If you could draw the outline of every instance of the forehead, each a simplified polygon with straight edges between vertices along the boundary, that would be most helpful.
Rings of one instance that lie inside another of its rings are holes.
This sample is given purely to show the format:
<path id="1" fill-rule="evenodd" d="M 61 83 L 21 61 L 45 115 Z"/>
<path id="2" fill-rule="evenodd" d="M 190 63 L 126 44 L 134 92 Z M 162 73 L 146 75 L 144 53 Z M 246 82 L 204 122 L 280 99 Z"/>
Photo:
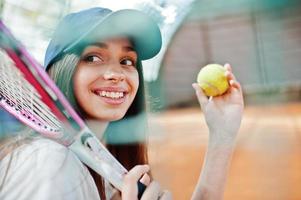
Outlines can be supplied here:
<path id="1" fill-rule="evenodd" d="M 123 37 L 119 37 L 121 38 L 111 38 L 103 40 L 102 42 L 107 43 L 118 43 L 126 45 L 132 46 L 132 41 L 131 43 L 130 39 Z"/>
<path id="2" fill-rule="evenodd" d="M 115 38 L 112 38 L 104 39 L 96 41 L 90 45 L 97 44 L 113 45 L 117 45 L 129 47 L 133 47 L 133 45 L 131 41 L 130 40 L 130 39 L 123 37 L 119 37 Z"/>

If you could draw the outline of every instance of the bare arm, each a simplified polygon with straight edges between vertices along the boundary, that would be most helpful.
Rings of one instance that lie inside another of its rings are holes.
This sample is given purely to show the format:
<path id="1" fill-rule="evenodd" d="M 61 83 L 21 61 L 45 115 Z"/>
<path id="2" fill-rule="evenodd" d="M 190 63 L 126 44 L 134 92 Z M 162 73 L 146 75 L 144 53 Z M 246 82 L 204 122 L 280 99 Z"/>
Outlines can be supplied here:
<path id="1" fill-rule="evenodd" d="M 197 84 L 193 84 L 202 110 L 209 129 L 209 141 L 204 163 L 203 168 L 193 194 L 192 196 L 192 200 L 218 200 L 223 199 L 225 185 L 235 143 L 236 136 L 240 126 L 244 104 L 240 85 L 236 80 L 232 72 L 230 64 L 226 64 L 225 67 L 227 70 L 226 75 L 230 84 L 230 88 L 227 93 L 221 96 L 208 99 Z"/>
<path id="2" fill-rule="evenodd" d="M 218 200 L 223 199 L 224 190 L 227 177 L 228 168 L 229 168 L 233 151 L 234 144 L 218 144 L 211 140 L 209 140 L 208 148 L 206 153 L 205 160 L 203 165 L 202 172 L 200 176 L 194 192 L 192 196 L 192 200 Z"/>

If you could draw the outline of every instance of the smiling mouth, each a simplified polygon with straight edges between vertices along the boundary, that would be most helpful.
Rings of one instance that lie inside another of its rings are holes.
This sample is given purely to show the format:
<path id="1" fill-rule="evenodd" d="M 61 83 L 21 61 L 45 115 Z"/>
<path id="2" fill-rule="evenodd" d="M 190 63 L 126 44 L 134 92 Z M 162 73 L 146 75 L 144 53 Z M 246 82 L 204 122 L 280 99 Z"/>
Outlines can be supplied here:
<path id="1" fill-rule="evenodd" d="M 112 99 L 121 99 L 125 97 L 126 93 L 127 92 L 120 92 L 104 91 L 94 91 L 92 92 L 98 96 Z"/>

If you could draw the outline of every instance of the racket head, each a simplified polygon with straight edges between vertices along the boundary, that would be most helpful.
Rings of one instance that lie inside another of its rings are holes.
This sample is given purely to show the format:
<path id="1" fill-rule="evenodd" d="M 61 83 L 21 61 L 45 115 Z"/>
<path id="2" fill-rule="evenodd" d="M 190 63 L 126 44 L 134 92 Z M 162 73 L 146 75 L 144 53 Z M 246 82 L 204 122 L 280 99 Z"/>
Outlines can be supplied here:
<path id="1" fill-rule="evenodd" d="M 82 121 L 69 104 L 63 95 L 41 66 L 29 56 L 25 49 L 11 34 L 1 21 L 0 22 L 0 92 L 0 105 L 6 110 L 26 125 L 32 128 L 44 136 L 55 140 L 65 145 L 70 145 L 73 141 L 77 131 L 81 129 L 84 125 Z"/>

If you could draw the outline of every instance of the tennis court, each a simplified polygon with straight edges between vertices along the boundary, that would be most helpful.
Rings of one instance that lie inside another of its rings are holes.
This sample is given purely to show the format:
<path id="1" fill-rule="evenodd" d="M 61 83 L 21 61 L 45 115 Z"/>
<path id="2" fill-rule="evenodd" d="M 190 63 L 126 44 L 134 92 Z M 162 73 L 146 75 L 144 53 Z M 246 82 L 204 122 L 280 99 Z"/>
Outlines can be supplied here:
<path id="1" fill-rule="evenodd" d="M 242 199 L 246 200 L 250 199 L 255 200 L 282 200 L 301 199 L 301 193 L 300 189 L 301 183 L 301 103 L 289 103 L 283 104 L 253 106 L 246 106 L 242 123 L 238 138 L 236 147 L 231 166 L 225 193 L 225 200 L 238 200 Z M 201 111 L 197 108 L 184 108 L 171 110 L 151 116 L 152 130 L 154 133 L 150 142 L 150 158 L 155 178 L 159 180 L 164 186 L 172 191 L 175 200 L 180 200 L 189 199 L 201 168 L 208 138 L 205 123 Z"/>

